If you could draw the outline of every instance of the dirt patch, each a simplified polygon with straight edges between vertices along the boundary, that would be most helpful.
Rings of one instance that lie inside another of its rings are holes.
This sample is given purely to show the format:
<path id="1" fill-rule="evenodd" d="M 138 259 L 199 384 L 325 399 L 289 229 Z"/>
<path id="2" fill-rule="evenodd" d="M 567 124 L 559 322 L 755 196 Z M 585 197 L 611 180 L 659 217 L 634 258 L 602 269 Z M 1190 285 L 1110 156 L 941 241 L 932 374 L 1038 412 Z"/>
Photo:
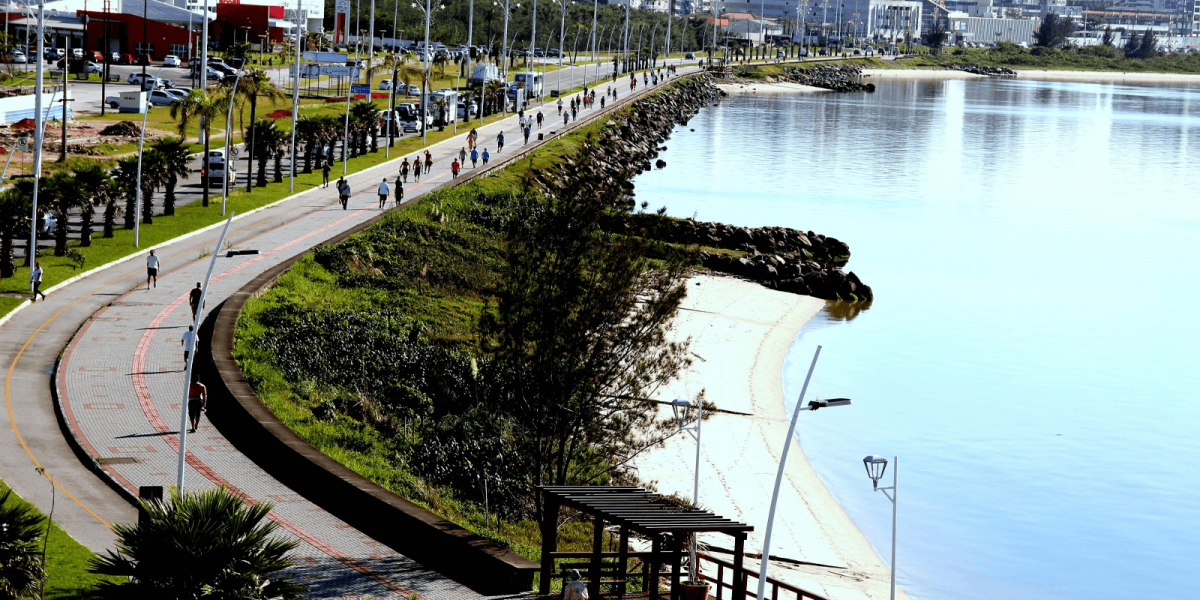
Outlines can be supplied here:
<path id="1" fill-rule="evenodd" d="M 139 137 L 141 134 L 141 128 L 132 122 L 128 121 L 122 121 L 112 124 L 106 127 L 99 132 L 101 136 L 118 136 Z"/>

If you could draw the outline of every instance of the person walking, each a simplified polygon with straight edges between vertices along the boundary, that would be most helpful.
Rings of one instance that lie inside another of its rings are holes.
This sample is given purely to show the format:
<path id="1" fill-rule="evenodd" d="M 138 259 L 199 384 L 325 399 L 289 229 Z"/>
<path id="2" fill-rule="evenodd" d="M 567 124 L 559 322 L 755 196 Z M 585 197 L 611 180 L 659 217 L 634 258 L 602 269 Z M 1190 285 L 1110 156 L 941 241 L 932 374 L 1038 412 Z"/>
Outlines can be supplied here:
<path id="1" fill-rule="evenodd" d="M 42 282 L 44 273 L 39 261 L 35 261 L 33 270 L 31 273 L 32 294 L 31 303 L 35 303 L 39 294 L 45 301 L 45 294 L 40 291 L 40 287 Z"/>
<path id="2" fill-rule="evenodd" d="M 561 98 L 559 98 L 557 102 L 558 114 L 562 115 L 563 109 L 563 102 Z"/>
<path id="3" fill-rule="evenodd" d="M 460 173 L 461 164 L 456 158 L 451 164 L 452 179 L 456 179 Z"/>
<path id="4" fill-rule="evenodd" d="M 600 108 L 603 110 L 605 106 L 605 97 L 602 96 L 600 100 Z"/>
<path id="5" fill-rule="evenodd" d="M 419 183 L 420 179 L 421 171 L 421 163 L 419 157 L 414 157 L 412 161 L 413 175 L 415 183 Z"/>
<path id="6" fill-rule="evenodd" d="M 537 125 L 539 129 L 542 127 L 544 119 L 543 113 L 539 110 L 536 116 L 536 119 Z"/>
<path id="7" fill-rule="evenodd" d="M 338 179 L 337 188 L 339 192 L 339 198 L 344 211 L 348 206 L 348 201 L 351 194 L 351 189 L 344 177 Z"/>
<path id="8" fill-rule="evenodd" d="M 395 183 L 395 197 L 396 207 L 400 206 L 403 200 L 404 192 L 401 180 L 397 176 Z"/>
<path id="9" fill-rule="evenodd" d="M 476 146 L 478 137 L 478 132 L 476 128 L 473 128 L 469 134 L 467 138 L 468 142 L 468 147 L 475 150 Z"/>
<path id="10" fill-rule="evenodd" d="M 322 175 L 323 177 L 322 188 L 326 188 L 329 186 L 329 182 L 331 170 L 331 167 L 329 163 L 325 163 L 322 168 Z"/>
<path id="11" fill-rule="evenodd" d="M 404 158 L 400 166 L 399 173 L 404 182 L 407 182 L 409 171 L 409 163 L 407 158 Z"/>
<path id="12" fill-rule="evenodd" d="M 502 130 L 497 136 L 497 153 L 501 152 L 503 148 L 504 142 L 504 135 Z M 485 159 L 485 165 L 486 163 L 486 157 Z M 486 149 L 485 154 L 486 156 Z"/>
<path id="13" fill-rule="evenodd" d="M 483 165 L 486 166 L 490 157 L 490 155 L 486 147 L 483 151 L 481 156 Z"/>
<path id="14" fill-rule="evenodd" d="M 476 168 L 478 165 L 479 153 L 477 149 L 473 148 L 472 149 L 470 154 L 470 158 L 472 163 L 472 168 Z"/>
<path id="15" fill-rule="evenodd" d="M 160 266 L 160 259 L 156 255 L 155 250 L 151 249 L 147 258 L 147 292 L 151 287 L 151 281 L 156 288 L 157 276 Z"/>
<path id="16" fill-rule="evenodd" d="M 570 118 L 570 113 L 568 112 L 564 112 L 563 114 L 564 124 L 565 127 L 568 123 Z"/>
<path id="17" fill-rule="evenodd" d="M 387 199 L 390 194 L 390 190 L 384 177 L 378 187 L 379 201 L 379 209 L 383 211 Z"/>
<path id="18" fill-rule="evenodd" d="M 189 304 L 192 316 L 192 322 L 195 322 L 197 314 L 200 308 L 201 297 L 203 293 L 201 282 L 197 282 L 194 288 L 189 293 Z"/>
<path id="19" fill-rule="evenodd" d="M 577 114 L 578 110 L 577 106 L 573 106 L 571 110 L 571 115 L 573 121 L 577 118 Z"/>
<path id="20" fill-rule="evenodd" d="M 207 402 L 207 393 L 206 386 L 198 381 L 198 375 L 193 374 L 191 383 L 188 392 L 188 411 L 191 427 L 190 433 L 196 433 L 201 415 L 205 411 Z"/>
<path id="21" fill-rule="evenodd" d="M 524 144 L 528 144 L 531 133 L 531 128 L 528 124 L 523 128 Z"/>
<path id="22" fill-rule="evenodd" d="M 198 338 L 194 331 L 194 325 L 188 325 L 188 331 L 184 332 L 181 339 L 181 344 L 184 350 L 184 358 L 185 364 L 189 359 L 190 353 L 196 350 L 198 343 Z"/>
<path id="23" fill-rule="evenodd" d="M 430 151 L 425 149 L 424 154 L 425 159 L 424 166 L 425 167 L 424 172 L 427 174 L 431 172 L 433 165 L 433 160 Z"/>
<path id="24" fill-rule="evenodd" d="M 465 148 L 460 148 L 459 159 L 460 164 L 465 164 L 467 157 L 467 153 Z"/>

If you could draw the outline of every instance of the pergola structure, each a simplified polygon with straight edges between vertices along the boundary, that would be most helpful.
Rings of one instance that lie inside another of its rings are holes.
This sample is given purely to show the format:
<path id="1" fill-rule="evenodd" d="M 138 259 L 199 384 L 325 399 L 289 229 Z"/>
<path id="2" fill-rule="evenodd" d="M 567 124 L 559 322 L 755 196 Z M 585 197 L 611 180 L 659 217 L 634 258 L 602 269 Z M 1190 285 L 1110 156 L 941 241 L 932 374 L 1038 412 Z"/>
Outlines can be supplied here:
<path id="1" fill-rule="evenodd" d="M 656 600 L 660 598 L 659 584 L 662 577 L 668 576 L 671 582 L 669 599 L 680 598 L 681 566 L 687 535 L 705 532 L 720 532 L 734 537 L 733 578 L 732 600 L 744 600 L 746 596 L 743 562 L 744 544 L 752 526 L 727 519 L 705 510 L 683 510 L 662 501 L 661 496 L 638 487 L 594 486 L 546 486 L 539 488 L 543 501 L 540 595 L 550 594 L 551 579 L 564 576 L 558 569 L 577 569 L 586 574 L 590 598 L 600 598 L 602 584 L 609 588 L 604 595 L 621 599 L 628 593 Z M 561 507 L 574 509 L 592 517 L 595 524 L 591 553 L 557 552 L 557 520 Z M 603 535 L 607 524 L 619 529 L 617 552 L 604 552 Z M 629 535 L 635 532 L 651 541 L 651 552 L 629 552 Z M 638 559 L 643 563 L 639 573 L 629 572 L 630 559 Z M 630 577 L 641 579 L 641 590 L 630 589 Z M 556 560 L 580 560 L 556 565 Z M 670 566 L 669 574 L 661 573 L 664 566 Z"/>

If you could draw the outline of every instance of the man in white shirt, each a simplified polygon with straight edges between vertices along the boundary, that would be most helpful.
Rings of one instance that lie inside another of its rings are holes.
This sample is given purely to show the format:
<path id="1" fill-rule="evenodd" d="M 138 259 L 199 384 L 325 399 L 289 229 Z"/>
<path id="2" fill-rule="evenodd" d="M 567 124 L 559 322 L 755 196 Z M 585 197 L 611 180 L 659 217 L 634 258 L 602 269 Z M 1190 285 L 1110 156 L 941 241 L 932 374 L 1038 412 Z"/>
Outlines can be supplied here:
<path id="1" fill-rule="evenodd" d="M 572 570 L 569 576 L 569 583 L 566 583 L 563 588 L 562 600 L 588 600 L 589 596 L 586 583 L 580 580 L 580 574 L 578 570 Z"/>
<path id="2" fill-rule="evenodd" d="M 385 204 L 390 192 L 389 188 L 386 182 L 386 178 L 384 178 L 379 185 L 378 189 L 379 199 L 379 206 L 380 210 L 384 210 Z"/>
<path id="3" fill-rule="evenodd" d="M 191 352 L 196 349 L 198 343 L 198 339 L 194 331 L 194 325 L 188 325 L 188 331 L 184 332 L 181 339 L 181 343 L 184 349 L 184 356 L 185 364 L 188 360 Z"/>
<path id="4" fill-rule="evenodd" d="M 155 252 L 152 248 L 147 259 L 147 290 L 151 289 L 151 283 L 153 279 L 153 285 L 156 289 L 157 276 L 160 266 L 160 259 L 156 256 Z"/>
<path id="5" fill-rule="evenodd" d="M 36 302 L 38 296 L 40 295 L 44 302 L 45 294 L 39 291 L 43 276 L 43 270 L 41 267 L 40 262 L 35 262 L 34 268 L 31 272 L 31 276 L 30 280 L 33 292 L 31 302 Z"/>

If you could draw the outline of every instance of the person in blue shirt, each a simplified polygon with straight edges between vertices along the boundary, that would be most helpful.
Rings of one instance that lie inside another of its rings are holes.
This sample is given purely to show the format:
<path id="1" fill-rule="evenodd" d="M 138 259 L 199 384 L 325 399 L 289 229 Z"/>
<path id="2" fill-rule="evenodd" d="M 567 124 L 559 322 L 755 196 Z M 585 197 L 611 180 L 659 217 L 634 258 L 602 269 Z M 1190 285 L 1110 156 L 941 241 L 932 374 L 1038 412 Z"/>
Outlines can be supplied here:
<path id="1" fill-rule="evenodd" d="M 523 131 L 524 137 L 524 143 L 527 144 L 531 133 L 531 129 L 529 125 L 526 125 Z"/>
<path id="2" fill-rule="evenodd" d="M 472 167 L 476 169 L 479 156 L 478 150 L 473 147 L 470 153 L 470 158 L 472 162 Z"/>
<path id="3" fill-rule="evenodd" d="M 497 151 L 498 153 L 502 151 L 504 143 L 504 135 L 502 131 L 497 134 L 497 143 L 498 147 Z M 486 165 L 486 158 L 485 163 Z"/>
<path id="4" fill-rule="evenodd" d="M 485 167 L 488 163 L 488 162 L 490 155 L 487 149 L 485 148 L 482 154 L 482 162 Z"/>

